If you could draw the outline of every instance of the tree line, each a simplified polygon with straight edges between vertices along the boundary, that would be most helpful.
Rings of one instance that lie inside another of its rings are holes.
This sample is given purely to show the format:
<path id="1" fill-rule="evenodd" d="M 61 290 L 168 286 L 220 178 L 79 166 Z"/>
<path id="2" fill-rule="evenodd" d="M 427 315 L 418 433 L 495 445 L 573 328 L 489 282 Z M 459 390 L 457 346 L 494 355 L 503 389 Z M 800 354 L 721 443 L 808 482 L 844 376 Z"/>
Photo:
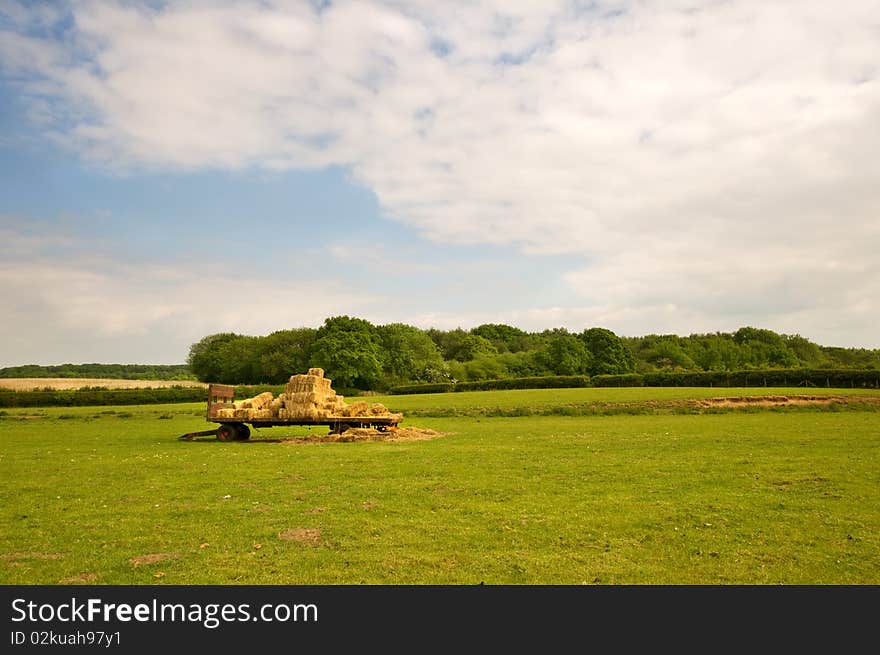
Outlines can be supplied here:
<path id="1" fill-rule="evenodd" d="M 300 328 L 278 331 L 262 337 L 227 333 L 210 334 L 191 346 L 187 362 L 190 369 L 199 381 L 235 384 L 281 384 L 291 375 L 316 366 L 324 369 L 336 388 L 385 390 L 407 384 L 442 383 L 545 376 L 610 375 L 664 371 L 727 371 L 776 368 L 880 369 L 880 350 L 824 347 L 798 335 L 787 335 L 748 326 L 731 333 L 621 337 L 606 328 L 592 327 L 576 333 L 561 327 L 532 333 L 504 324 L 485 324 L 471 329 L 425 330 L 401 323 L 378 325 L 357 317 L 339 316 L 327 318 L 319 328 Z"/>

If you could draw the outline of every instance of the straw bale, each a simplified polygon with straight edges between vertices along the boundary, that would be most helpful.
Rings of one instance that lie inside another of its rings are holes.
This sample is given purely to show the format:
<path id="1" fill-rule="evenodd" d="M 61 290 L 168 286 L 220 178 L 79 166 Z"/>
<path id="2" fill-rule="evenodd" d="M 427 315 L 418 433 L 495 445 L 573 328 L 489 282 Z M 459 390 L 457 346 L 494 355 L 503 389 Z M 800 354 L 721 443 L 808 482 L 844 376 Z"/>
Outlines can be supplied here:
<path id="1" fill-rule="evenodd" d="M 233 413 L 235 415 L 232 417 L 239 419 L 248 419 L 249 410 L 245 408 L 235 409 Z"/>
<path id="2" fill-rule="evenodd" d="M 291 377 L 285 389 L 288 394 L 293 393 L 316 391 L 323 388 L 321 381 L 324 379 L 313 375 L 297 375 Z"/>
<path id="3" fill-rule="evenodd" d="M 383 415 L 388 413 L 387 408 L 383 404 L 379 403 L 373 403 L 370 408 L 370 413 L 373 415 Z"/>
<path id="4" fill-rule="evenodd" d="M 254 397 L 251 401 L 251 407 L 255 409 L 263 409 L 269 406 L 273 399 L 273 394 L 270 392 L 264 392 Z"/>
<path id="5" fill-rule="evenodd" d="M 273 399 L 269 405 L 269 407 L 272 411 L 276 413 L 283 405 L 283 400 L 279 397 Z"/>
<path id="6" fill-rule="evenodd" d="M 234 401 L 233 404 L 233 408 L 237 410 L 238 409 L 243 409 L 244 407 L 243 402 L 241 401 Z"/>
<path id="7" fill-rule="evenodd" d="M 324 374 L 324 370 L 321 368 L 316 368 L 318 367 L 314 368 L 309 368 L 308 371 L 308 375 L 323 378 Z"/>
<path id="8" fill-rule="evenodd" d="M 251 410 L 251 419 L 270 419 L 273 417 L 273 413 L 271 409 L 267 408 Z"/>
<path id="9" fill-rule="evenodd" d="M 349 406 L 351 414 L 350 415 L 354 417 L 367 415 L 369 412 L 369 406 L 366 402 L 362 401 L 357 401 Z"/>
<path id="10" fill-rule="evenodd" d="M 289 406 L 307 403 L 316 404 L 323 401 L 322 395 L 315 392 L 295 392 L 297 393 L 287 394 L 287 399 L 284 405 Z"/>
<path id="11" fill-rule="evenodd" d="M 234 414 L 235 410 L 231 408 L 221 408 L 216 411 L 216 416 L 219 418 L 234 418 Z"/>

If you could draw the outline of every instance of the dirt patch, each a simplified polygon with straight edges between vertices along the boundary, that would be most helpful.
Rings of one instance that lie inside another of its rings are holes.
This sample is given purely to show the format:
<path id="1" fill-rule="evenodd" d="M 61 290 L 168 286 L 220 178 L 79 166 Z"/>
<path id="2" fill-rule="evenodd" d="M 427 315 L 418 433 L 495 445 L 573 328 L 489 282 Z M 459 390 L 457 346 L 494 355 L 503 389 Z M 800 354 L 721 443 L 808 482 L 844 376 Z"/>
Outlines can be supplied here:
<path id="1" fill-rule="evenodd" d="M 176 553 L 155 553 L 145 555 L 137 556 L 130 559 L 129 562 L 135 568 L 142 565 L 148 565 L 164 561 L 176 559 L 180 556 Z"/>
<path id="2" fill-rule="evenodd" d="M 79 575 L 61 579 L 58 584 L 82 584 L 94 582 L 98 579 L 98 575 L 94 573 L 84 573 Z"/>
<path id="3" fill-rule="evenodd" d="M 283 540 L 292 541 L 312 546 L 317 546 L 321 544 L 321 530 L 316 528 L 292 528 L 281 532 L 278 536 Z"/>
<path id="4" fill-rule="evenodd" d="M 792 405 L 828 405 L 834 403 L 845 403 L 854 399 L 839 396 L 817 395 L 771 395 L 766 396 L 717 397 L 704 399 L 697 401 L 702 407 L 728 407 L 757 406 L 762 407 Z"/>
<path id="5" fill-rule="evenodd" d="M 32 559 L 45 560 L 55 560 L 62 559 L 65 555 L 58 553 L 19 552 L 10 553 L 0 554 L 0 560 L 15 561 Z"/>
<path id="6" fill-rule="evenodd" d="M 363 442 L 368 441 L 391 441 L 389 442 L 429 440 L 450 434 L 412 426 L 382 431 L 370 428 L 351 428 L 341 433 L 321 434 L 312 434 L 286 438 L 279 441 L 290 444 L 313 443 Z"/>
<path id="7" fill-rule="evenodd" d="M 326 511 L 327 507 L 319 506 L 321 507 L 316 507 L 309 510 L 304 511 L 303 513 L 307 515 L 316 515 Z"/>

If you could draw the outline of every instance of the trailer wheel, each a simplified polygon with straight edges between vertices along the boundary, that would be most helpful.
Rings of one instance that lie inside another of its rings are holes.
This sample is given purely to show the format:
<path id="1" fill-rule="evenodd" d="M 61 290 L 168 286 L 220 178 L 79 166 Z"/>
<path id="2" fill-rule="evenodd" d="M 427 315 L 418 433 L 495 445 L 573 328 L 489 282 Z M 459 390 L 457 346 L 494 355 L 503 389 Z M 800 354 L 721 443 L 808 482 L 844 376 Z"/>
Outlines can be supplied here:
<path id="1" fill-rule="evenodd" d="M 235 440 L 238 433 L 238 430 L 236 424 L 223 423 L 217 430 L 217 437 L 219 441 L 227 442 Z"/>
<path id="2" fill-rule="evenodd" d="M 238 424 L 234 440 L 239 441 L 244 441 L 249 439 L 250 435 L 250 430 L 248 426 L 244 424 Z"/>

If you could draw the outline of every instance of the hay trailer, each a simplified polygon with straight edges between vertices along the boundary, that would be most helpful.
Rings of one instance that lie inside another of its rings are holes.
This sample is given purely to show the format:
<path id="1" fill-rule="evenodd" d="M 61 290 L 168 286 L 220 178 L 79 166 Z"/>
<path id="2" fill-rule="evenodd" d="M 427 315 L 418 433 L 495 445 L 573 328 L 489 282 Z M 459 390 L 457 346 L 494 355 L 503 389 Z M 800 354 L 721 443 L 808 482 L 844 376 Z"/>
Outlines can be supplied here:
<path id="1" fill-rule="evenodd" d="M 248 423 L 255 428 L 283 426 L 328 426 L 331 433 L 341 433 L 350 428 L 371 428 L 383 431 L 396 428 L 400 419 L 392 416 L 333 417 L 312 420 L 305 418 L 285 419 L 275 418 L 243 420 L 218 416 L 218 410 L 232 408 L 235 397 L 235 387 L 230 385 L 212 384 L 208 386 L 208 395 L 206 421 L 218 423 L 219 427 L 209 430 L 184 434 L 178 438 L 182 440 L 190 440 L 204 436 L 214 436 L 221 441 L 244 441 L 250 439 L 250 429 Z"/>

